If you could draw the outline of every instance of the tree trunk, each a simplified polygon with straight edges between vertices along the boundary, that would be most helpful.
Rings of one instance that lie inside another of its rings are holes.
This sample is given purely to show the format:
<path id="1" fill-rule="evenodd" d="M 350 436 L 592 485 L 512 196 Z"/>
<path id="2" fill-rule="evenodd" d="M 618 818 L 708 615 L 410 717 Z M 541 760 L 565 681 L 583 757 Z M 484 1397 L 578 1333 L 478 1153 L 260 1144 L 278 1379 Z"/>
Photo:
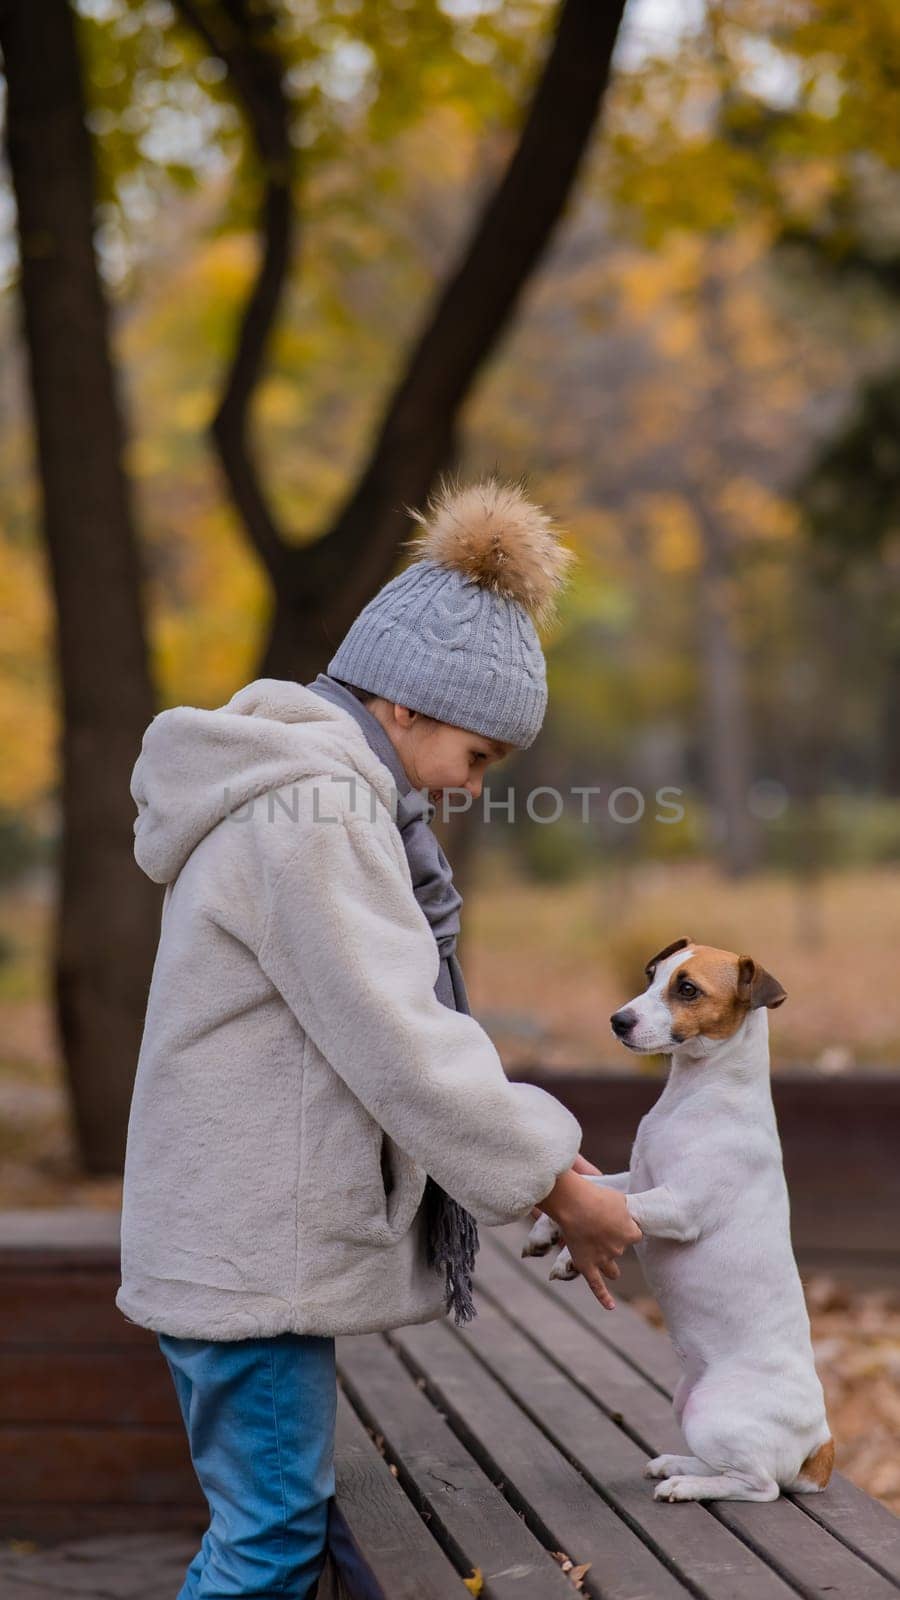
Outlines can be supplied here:
<path id="1" fill-rule="evenodd" d="M 0 0 L 0 29 L 8 96 L 6 148 L 17 203 L 21 300 L 42 493 L 42 517 L 55 603 L 62 724 L 62 844 L 53 956 L 56 1013 L 78 1141 L 87 1171 L 99 1174 L 121 1170 L 129 1105 L 159 924 L 160 892 L 134 865 L 130 774 L 153 709 L 139 591 L 139 563 L 122 459 L 124 439 L 109 350 L 107 313 L 93 249 L 93 171 L 73 17 L 65 0 Z"/>
<path id="2" fill-rule="evenodd" d="M 421 505 L 450 457 L 461 411 L 478 373 L 510 324 L 521 293 L 548 246 L 568 200 L 602 105 L 625 0 L 562 0 L 552 44 L 508 168 L 477 219 L 455 269 L 440 290 L 384 412 L 367 464 L 327 534 L 313 547 L 290 548 L 286 572 L 276 590 L 271 632 L 260 662 L 260 674 L 306 680 L 322 669 L 356 615 L 395 569 L 399 544 L 410 528 L 404 507 Z"/>
<path id="3" fill-rule="evenodd" d="M 878 776 L 879 787 L 885 796 L 891 799 L 900 798 L 900 619 L 890 614 L 886 624 L 888 638 L 880 715 L 879 767 Z M 896 599 L 892 595 L 891 602 L 892 613 L 896 605 Z"/>
<path id="4" fill-rule="evenodd" d="M 262 375 L 269 342 L 288 279 L 294 247 L 295 219 L 293 192 L 296 162 L 291 136 L 291 108 L 277 45 L 275 8 L 265 0 L 175 0 L 181 15 L 211 53 L 223 62 L 246 122 L 264 183 L 257 221 L 260 248 L 259 265 L 243 310 L 233 357 L 210 433 L 228 491 L 249 538 L 266 565 L 275 589 L 279 586 L 286 549 L 273 510 L 260 478 L 249 432 L 249 408 L 256 387 Z"/>

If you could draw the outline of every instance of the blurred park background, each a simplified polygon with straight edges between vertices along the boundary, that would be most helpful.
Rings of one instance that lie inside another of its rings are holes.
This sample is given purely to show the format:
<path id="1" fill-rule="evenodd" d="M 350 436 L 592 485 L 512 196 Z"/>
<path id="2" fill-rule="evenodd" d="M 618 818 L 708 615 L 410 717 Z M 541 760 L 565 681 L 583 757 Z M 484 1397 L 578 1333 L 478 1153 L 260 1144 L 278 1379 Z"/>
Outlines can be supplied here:
<path id="1" fill-rule="evenodd" d="M 422 505 L 443 470 L 525 477 L 579 556 L 576 577 L 547 645 L 551 710 L 536 746 L 490 772 L 491 793 L 556 788 L 565 802 L 555 821 L 453 819 L 445 838 L 465 899 L 462 954 L 474 1008 L 515 1070 L 622 1071 L 607 1016 L 641 986 L 644 961 L 680 934 L 754 954 L 790 992 L 772 1021 L 774 1070 L 824 1078 L 896 1075 L 900 1063 L 900 182 L 900 9 L 884 0 L 296 0 L 1 0 L 6 161 L 0 182 L 0 1207 L 118 1206 L 123 1140 L 161 900 L 133 863 L 129 776 L 149 718 L 173 703 L 217 707 L 254 676 L 312 678 L 361 606 L 404 560 L 408 505 Z M 855 1294 L 820 1276 L 810 1294 L 846 1471 L 900 1506 L 897 1285 Z"/>

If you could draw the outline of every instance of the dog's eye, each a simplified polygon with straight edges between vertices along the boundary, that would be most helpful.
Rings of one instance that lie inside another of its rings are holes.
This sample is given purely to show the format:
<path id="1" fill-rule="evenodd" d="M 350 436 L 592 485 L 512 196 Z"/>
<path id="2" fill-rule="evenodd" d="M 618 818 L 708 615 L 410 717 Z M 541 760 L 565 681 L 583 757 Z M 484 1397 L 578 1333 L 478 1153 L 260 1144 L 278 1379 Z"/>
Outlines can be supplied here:
<path id="1" fill-rule="evenodd" d="M 679 982 L 678 992 L 681 997 L 687 999 L 693 999 L 699 992 L 696 986 L 692 984 L 689 980 L 684 979 Z"/>

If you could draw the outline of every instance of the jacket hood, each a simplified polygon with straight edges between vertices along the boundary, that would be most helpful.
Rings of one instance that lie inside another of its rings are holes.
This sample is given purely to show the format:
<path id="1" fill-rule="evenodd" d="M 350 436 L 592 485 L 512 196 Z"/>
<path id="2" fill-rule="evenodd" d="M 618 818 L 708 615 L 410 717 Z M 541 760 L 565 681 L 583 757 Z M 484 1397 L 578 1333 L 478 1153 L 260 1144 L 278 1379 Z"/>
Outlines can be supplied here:
<path id="1" fill-rule="evenodd" d="M 129 787 L 139 811 L 134 823 L 136 861 L 149 878 L 164 885 L 174 880 L 194 848 L 227 814 L 268 790 L 316 776 L 358 774 L 367 780 L 383 803 L 391 808 L 395 791 L 392 774 L 373 752 L 350 714 L 306 687 L 292 681 L 262 678 L 243 687 L 220 709 L 177 706 L 160 712 L 147 727 Z"/>

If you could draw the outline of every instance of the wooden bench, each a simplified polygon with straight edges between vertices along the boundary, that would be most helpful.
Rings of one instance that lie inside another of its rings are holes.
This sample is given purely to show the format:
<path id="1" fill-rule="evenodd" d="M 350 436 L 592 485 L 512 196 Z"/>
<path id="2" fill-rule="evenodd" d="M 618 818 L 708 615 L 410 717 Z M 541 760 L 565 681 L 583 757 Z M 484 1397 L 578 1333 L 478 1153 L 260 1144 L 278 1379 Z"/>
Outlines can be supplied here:
<path id="1" fill-rule="evenodd" d="M 480 1575 L 489 1600 L 554 1600 L 577 1592 L 559 1557 L 584 1567 L 581 1593 L 609 1600 L 780 1600 L 827 1595 L 833 1600 L 888 1600 L 900 1591 L 900 1520 L 838 1474 L 823 1495 L 785 1497 L 774 1503 L 660 1504 L 641 1472 L 648 1455 L 684 1449 L 669 1403 L 679 1366 L 667 1339 L 626 1306 L 604 1313 L 583 1281 L 550 1283 L 547 1261 L 520 1260 L 525 1225 L 483 1231 L 477 1278 L 479 1316 L 463 1330 L 445 1321 L 336 1341 L 341 1389 L 336 1503 L 343 1526 L 334 1547 L 338 1576 L 331 1593 L 388 1600 L 450 1600 L 461 1595 L 460 1576 Z M 373 1447 L 370 1431 L 382 1442 L 383 1456 Z"/>
<path id="2" fill-rule="evenodd" d="M 461 1600 L 478 1589 L 487 1600 L 549 1600 L 578 1593 L 610 1600 L 780 1600 L 827 1595 L 830 1600 L 885 1600 L 900 1590 L 900 1520 L 838 1475 L 824 1494 L 769 1504 L 660 1505 L 641 1471 L 647 1455 L 680 1448 L 669 1397 L 678 1370 L 667 1340 L 626 1306 L 605 1314 L 582 1282 L 549 1283 L 547 1261 L 519 1259 L 526 1225 L 481 1231 L 475 1322 L 458 1331 L 449 1320 L 337 1341 L 339 1400 L 331 1553 L 319 1600 Z M 181 1527 L 199 1536 L 207 1522 L 169 1376 L 153 1335 L 126 1322 L 113 1303 L 118 1279 L 118 1216 L 61 1212 L 0 1215 L 0 1536 L 43 1540 Z"/>
<path id="3" fill-rule="evenodd" d="M 193 1470 L 170 1375 L 153 1334 L 128 1322 L 113 1303 L 119 1282 L 119 1214 L 68 1208 L 0 1212 L 0 1539 L 34 1540 L 40 1543 L 148 1530 L 181 1529 L 202 1532 L 209 1518 Z"/>

